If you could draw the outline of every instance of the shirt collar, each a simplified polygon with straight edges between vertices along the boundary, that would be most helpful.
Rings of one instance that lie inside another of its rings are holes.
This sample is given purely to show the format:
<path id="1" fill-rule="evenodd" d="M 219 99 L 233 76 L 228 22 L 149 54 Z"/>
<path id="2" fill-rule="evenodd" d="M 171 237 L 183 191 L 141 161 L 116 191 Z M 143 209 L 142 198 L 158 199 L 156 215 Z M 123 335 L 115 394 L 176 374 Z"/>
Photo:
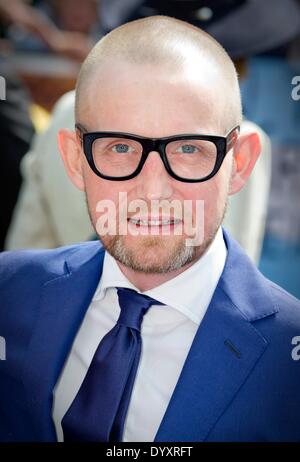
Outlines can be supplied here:
<path id="1" fill-rule="evenodd" d="M 203 256 L 190 267 L 186 270 L 174 278 L 154 288 L 143 293 L 179 311 L 195 323 L 200 324 L 215 290 L 224 267 L 227 253 L 226 247 L 220 227 L 212 243 Z M 107 252 L 105 254 L 102 275 L 98 286 L 94 295 L 93 300 L 100 300 L 104 298 L 107 289 L 113 287 L 126 287 L 141 293 L 126 277 L 121 271 L 115 259 Z"/>

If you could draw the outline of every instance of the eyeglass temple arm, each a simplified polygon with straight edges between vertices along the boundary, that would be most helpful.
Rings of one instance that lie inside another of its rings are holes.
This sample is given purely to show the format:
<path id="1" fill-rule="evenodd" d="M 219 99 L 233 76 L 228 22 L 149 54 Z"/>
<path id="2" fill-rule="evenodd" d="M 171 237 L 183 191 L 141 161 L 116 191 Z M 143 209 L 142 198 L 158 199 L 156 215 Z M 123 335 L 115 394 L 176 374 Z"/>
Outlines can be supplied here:
<path id="1" fill-rule="evenodd" d="M 240 133 L 240 127 L 239 125 L 235 127 L 227 134 L 226 139 L 226 153 L 232 148 L 236 141 L 239 133 Z"/>
<path id="2" fill-rule="evenodd" d="M 85 133 L 87 133 L 87 129 L 82 125 L 80 123 L 76 123 L 75 126 L 75 131 L 76 129 L 79 133 L 79 137 L 81 142 L 83 141 L 83 139 L 82 135 Z"/>

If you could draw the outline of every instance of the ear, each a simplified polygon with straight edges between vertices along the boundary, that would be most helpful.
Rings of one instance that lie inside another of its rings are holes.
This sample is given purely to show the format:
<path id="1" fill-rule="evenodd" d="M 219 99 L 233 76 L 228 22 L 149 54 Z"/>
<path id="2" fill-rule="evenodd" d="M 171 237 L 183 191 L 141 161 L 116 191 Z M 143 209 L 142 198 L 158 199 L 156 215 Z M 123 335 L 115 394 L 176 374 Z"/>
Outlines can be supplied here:
<path id="1" fill-rule="evenodd" d="M 250 175 L 253 169 L 261 151 L 261 145 L 259 137 L 257 133 L 253 132 L 254 133 L 249 133 L 240 135 L 237 140 L 234 146 L 233 151 L 233 164 L 231 176 L 231 183 L 229 191 L 229 194 L 232 195 L 236 193 L 242 189 Z"/>
<path id="2" fill-rule="evenodd" d="M 61 129 L 58 133 L 58 144 L 61 156 L 64 163 L 65 168 L 66 172 L 74 185 L 83 192 L 85 188 L 84 184 L 82 164 L 81 149 L 80 142 L 76 133 L 70 130 L 65 129 Z"/>

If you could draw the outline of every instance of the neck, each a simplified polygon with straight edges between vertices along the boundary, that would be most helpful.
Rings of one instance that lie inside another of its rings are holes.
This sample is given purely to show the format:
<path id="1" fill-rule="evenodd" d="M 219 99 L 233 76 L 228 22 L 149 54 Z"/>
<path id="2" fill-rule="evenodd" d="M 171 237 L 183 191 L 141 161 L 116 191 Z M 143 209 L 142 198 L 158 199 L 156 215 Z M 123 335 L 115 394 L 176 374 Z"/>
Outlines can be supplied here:
<path id="1" fill-rule="evenodd" d="M 117 261 L 117 263 L 120 269 L 125 276 L 139 291 L 144 292 L 159 286 L 164 283 L 174 278 L 186 270 L 194 264 L 196 260 L 193 261 L 185 265 L 177 270 L 165 273 L 149 273 L 139 272 L 127 267 L 121 263 Z"/>
<path id="2" fill-rule="evenodd" d="M 190 262 L 184 265 L 178 269 L 173 271 L 160 273 L 156 272 L 154 273 L 138 271 L 127 266 L 117 260 L 116 261 L 119 268 L 124 275 L 139 291 L 144 292 L 152 289 L 159 286 L 168 281 L 171 280 L 188 269 L 207 253 L 212 244 L 215 240 L 217 235 L 217 231 L 213 238 L 209 240 L 199 248 L 194 259 Z"/>

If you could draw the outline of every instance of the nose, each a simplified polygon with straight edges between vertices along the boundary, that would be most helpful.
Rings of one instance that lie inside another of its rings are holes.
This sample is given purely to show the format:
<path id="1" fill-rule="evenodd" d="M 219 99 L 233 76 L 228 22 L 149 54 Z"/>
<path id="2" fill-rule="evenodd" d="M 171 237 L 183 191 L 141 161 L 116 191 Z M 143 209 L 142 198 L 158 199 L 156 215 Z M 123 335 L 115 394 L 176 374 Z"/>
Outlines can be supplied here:
<path id="1" fill-rule="evenodd" d="M 138 184 L 137 189 L 138 196 L 142 199 L 147 200 L 154 200 L 169 199 L 172 195 L 173 190 L 172 185 L 172 179 L 166 170 L 162 160 L 158 152 L 152 150 L 149 154 L 141 172 L 137 177 Z"/>

